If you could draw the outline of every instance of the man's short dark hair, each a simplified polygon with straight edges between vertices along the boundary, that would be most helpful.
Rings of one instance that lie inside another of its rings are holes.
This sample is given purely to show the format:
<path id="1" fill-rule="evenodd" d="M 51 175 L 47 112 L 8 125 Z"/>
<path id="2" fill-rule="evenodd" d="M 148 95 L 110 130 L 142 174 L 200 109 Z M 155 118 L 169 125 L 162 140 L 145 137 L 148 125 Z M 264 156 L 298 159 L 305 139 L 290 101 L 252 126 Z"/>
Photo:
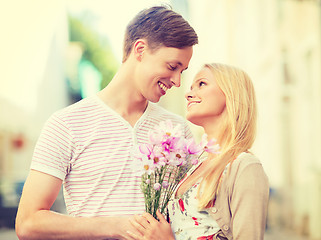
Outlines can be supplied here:
<path id="1" fill-rule="evenodd" d="M 148 46 L 152 51 L 164 46 L 167 47 L 181 48 L 180 49 L 198 44 L 198 37 L 195 31 L 185 19 L 179 14 L 164 6 L 155 6 L 144 10 L 143 10 L 137 14 L 127 26 L 125 34 L 123 54 L 123 62 L 125 62 L 129 56 L 135 42 L 139 39 L 146 39 Z"/>

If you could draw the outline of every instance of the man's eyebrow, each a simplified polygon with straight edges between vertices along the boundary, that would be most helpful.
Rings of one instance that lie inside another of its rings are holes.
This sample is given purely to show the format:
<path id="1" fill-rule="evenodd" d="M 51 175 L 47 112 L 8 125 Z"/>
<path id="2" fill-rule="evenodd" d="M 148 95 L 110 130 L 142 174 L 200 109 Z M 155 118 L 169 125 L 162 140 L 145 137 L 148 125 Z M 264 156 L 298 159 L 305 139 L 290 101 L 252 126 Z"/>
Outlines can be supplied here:
<path id="1" fill-rule="evenodd" d="M 182 66 L 184 65 L 180 62 L 177 62 L 178 65 Z M 187 67 L 182 70 L 184 71 L 188 69 L 188 65 Z"/>
<path id="2" fill-rule="evenodd" d="M 183 64 L 179 61 L 173 61 L 180 66 L 183 66 Z M 188 69 L 188 65 L 187 67 L 182 70 L 184 71 Z"/>
<path id="3" fill-rule="evenodd" d="M 176 65 L 177 63 L 178 65 L 183 66 L 183 64 L 181 62 L 177 61 L 176 61 Z"/>
<path id="4" fill-rule="evenodd" d="M 172 61 L 175 63 L 181 66 L 183 66 L 183 64 L 179 61 Z"/>

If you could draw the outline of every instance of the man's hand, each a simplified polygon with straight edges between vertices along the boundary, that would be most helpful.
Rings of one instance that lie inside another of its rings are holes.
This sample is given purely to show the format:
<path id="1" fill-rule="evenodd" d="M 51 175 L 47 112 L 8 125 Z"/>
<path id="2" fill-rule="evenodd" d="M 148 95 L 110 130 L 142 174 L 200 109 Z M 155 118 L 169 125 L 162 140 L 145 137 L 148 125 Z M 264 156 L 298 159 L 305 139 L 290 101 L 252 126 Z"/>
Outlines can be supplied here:
<path id="1" fill-rule="evenodd" d="M 136 232 L 134 232 L 128 231 L 129 236 L 130 234 L 131 239 L 140 240 L 170 240 L 175 239 L 170 225 L 159 211 L 157 209 L 157 216 L 159 219 L 159 221 L 155 219 L 152 215 L 148 213 L 144 213 L 143 215 L 139 216 L 137 216 L 137 215 L 130 219 L 130 221 L 132 225 L 136 230 Z"/>

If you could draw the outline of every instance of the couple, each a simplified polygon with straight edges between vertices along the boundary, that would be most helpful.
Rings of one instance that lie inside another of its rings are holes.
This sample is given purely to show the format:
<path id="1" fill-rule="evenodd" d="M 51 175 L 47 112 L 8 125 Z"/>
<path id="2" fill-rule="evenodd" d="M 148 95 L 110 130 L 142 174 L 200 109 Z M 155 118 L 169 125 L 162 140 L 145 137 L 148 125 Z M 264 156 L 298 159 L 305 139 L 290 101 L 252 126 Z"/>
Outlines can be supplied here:
<path id="1" fill-rule="evenodd" d="M 162 121 L 169 119 L 175 124 L 185 125 L 183 135 L 187 138 L 193 137 L 187 123 L 180 117 L 167 111 L 155 104 L 173 86 L 180 87 L 181 73 L 188 68 L 194 45 L 198 43 L 198 37 L 194 30 L 180 15 L 165 7 L 151 7 L 140 12 L 128 25 L 125 34 L 123 60 L 120 68 L 109 85 L 96 95 L 82 100 L 53 114 L 46 123 L 36 145 L 29 174 L 25 183 L 19 206 L 16 221 L 16 231 L 19 239 L 195 239 L 263 239 L 266 218 L 268 195 L 268 182 L 261 164 L 257 158 L 249 152 L 254 140 L 256 124 L 256 110 L 254 89 L 248 76 L 242 70 L 222 64 L 206 64 L 196 76 L 187 95 L 187 119 L 193 123 L 203 127 L 209 138 L 216 138 L 221 147 L 221 154 L 214 156 L 210 155 L 196 167 L 192 169 L 176 191 L 169 205 L 170 224 L 159 214 L 159 222 L 144 211 L 144 197 L 140 189 L 141 180 L 132 169 L 131 149 L 139 143 L 146 143 L 148 132 Z M 68 215 L 59 214 L 50 210 L 62 185 L 67 209 Z"/>

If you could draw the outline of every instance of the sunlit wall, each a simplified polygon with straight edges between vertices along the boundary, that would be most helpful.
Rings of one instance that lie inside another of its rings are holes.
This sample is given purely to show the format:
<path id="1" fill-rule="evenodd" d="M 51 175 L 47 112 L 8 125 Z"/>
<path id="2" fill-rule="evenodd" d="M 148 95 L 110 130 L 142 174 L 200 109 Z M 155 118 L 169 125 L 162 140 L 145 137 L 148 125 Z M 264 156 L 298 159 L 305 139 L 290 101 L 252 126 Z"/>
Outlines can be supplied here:
<path id="1" fill-rule="evenodd" d="M 188 70 L 183 74 L 182 88 L 171 90 L 159 103 L 172 111 L 185 116 L 185 103 L 184 96 L 194 76 L 204 62 L 220 62 L 241 67 L 250 75 L 256 88 L 259 111 L 259 123 L 257 140 L 253 150 L 260 158 L 269 177 L 271 188 L 271 199 L 269 209 L 269 227 L 287 228 L 315 239 L 321 239 L 321 159 L 321 76 L 320 69 L 321 41 L 320 32 L 321 26 L 320 1 L 312 0 L 228 0 L 224 1 L 204 0 L 173 0 L 164 2 L 169 3 L 189 21 L 199 35 L 199 43 L 194 49 L 194 54 Z M 123 34 L 127 22 L 142 8 L 161 2 L 148 0 L 125 1 L 93 0 L 44 1 L 38 0 L 14 0 L 6 2 L 0 9 L 0 76 L 1 81 L 0 94 L 0 190 L 8 199 L 8 204 L 14 197 L 11 183 L 23 181 L 28 171 L 34 145 L 44 121 L 56 110 L 70 104 L 66 82 L 66 75 L 71 74 L 65 67 L 77 63 L 82 54 L 80 45 L 68 42 L 67 13 L 85 17 L 90 13 L 91 18 L 87 18 L 87 23 L 100 34 L 107 37 L 117 60 L 121 63 Z M 197 138 L 203 130 L 191 125 Z"/>
<path id="2" fill-rule="evenodd" d="M 221 62 L 238 66 L 244 69 L 251 77 L 256 88 L 259 111 L 258 135 L 253 151 L 260 159 L 269 177 L 271 188 L 271 199 L 269 209 L 269 227 L 285 229 L 291 229 L 299 234 L 307 235 L 314 239 L 321 239 L 321 161 L 320 157 L 321 133 L 321 74 L 320 47 L 321 41 L 320 32 L 321 28 L 320 1 L 270 0 L 263 1 L 247 0 L 239 0 L 219 1 L 205 0 L 193 1 L 188 1 L 190 21 L 195 28 L 200 38 L 200 43 L 196 48 L 186 80 L 185 89 L 189 87 L 189 82 L 201 64 L 205 62 Z M 173 111 L 176 107 L 180 113 L 180 106 L 172 107 Z M 170 106 L 173 98 L 166 103 Z"/>

